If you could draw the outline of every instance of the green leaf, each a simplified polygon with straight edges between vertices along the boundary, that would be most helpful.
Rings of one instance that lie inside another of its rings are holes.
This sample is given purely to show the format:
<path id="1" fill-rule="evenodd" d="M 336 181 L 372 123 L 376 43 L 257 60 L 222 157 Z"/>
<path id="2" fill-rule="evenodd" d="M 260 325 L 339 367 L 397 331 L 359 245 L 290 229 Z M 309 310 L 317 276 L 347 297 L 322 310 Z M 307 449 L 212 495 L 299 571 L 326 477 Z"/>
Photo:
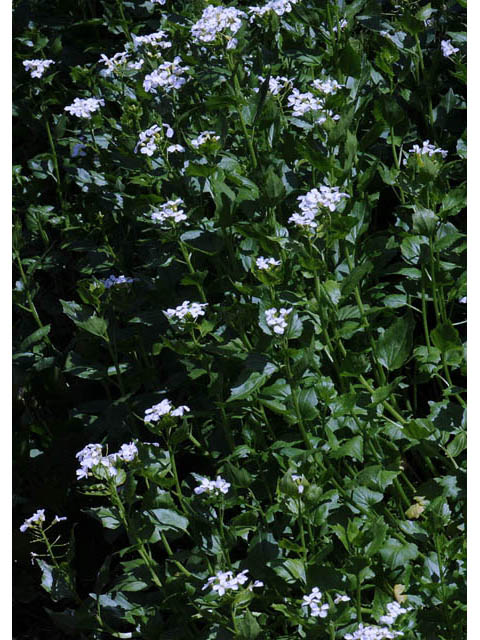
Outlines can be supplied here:
<path id="1" fill-rule="evenodd" d="M 72 599 L 77 597 L 71 585 L 71 579 L 67 569 L 65 566 L 54 567 L 43 560 L 36 557 L 36 561 L 42 572 L 41 586 L 47 591 L 54 602 L 57 602 L 65 598 Z"/>
<path id="2" fill-rule="evenodd" d="M 122 524 L 118 510 L 116 507 L 109 508 L 105 507 L 97 507 L 95 508 L 87 509 L 86 512 L 92 515 L 102 523 L 103 527 L 114 530 L 119 528 Z"/>
<path id="3" fill-rule="evenodd" d="M 453 457 L 458 456 L 461 452 L 465 450 L 467 443 L 467 434 L 464 432 L 459 432 L 454 438 L 447 446 L 447 450 L 449 454 Z"/>
<path id="4" fill-rule="evenodd" d="M 243 399 L 249 396 L 262 387 L 265 383 L 277 370 L 277 367 L 273 364 L 267 361 L 262 372 L 254 371 L 247 376 L 248 372 L 244 372 L 242 376 L 244 381 L 234 387 L 232 387 L 230 396 L 226 402 L 230 402 Z"/>
<path id="5" fill-rule="evenodd" d="M 412 217 L 413 223 L 413 231 L 421 235 L 430 236 L 434 234 L 437 224 L 439 221 L 438 217 L 433 211 L 417 206 L 414 207 L 415 212 Z"/>
<path id="6" fill-rule="evenodd" d="M 360 462 L 363 462 L 363 440 L 362 436 L 355 436 L 342 445 L 337 449 L 333 450 L 331 454 L 333 458 L 338 459 L 347 456 L 357 460 Z"/>
<path id="7" fill-rule="evenodd" d="M 107 331 L 107 322 L 105 319 L 90 313 L 88 309 L 72 301 L 68 301 L 60 300 L 64 313 L 79 327 L 92 334 L 107 340 L 108 336 Z"/>
<path id="8" fill-rule="evenodd" d="M 170 509 L 163 509 L 155 509 L 144 512 L 150 519 L 151 522 L 162 531 L 166 531 L 169 530 L 186 532 L 189 522 L 187 518 Z"/>
<path id="9" fill-rule="evenodd" d="M 406 567 L 409 563 L 417 558 L 419 553 L 418 547 L 412 543 L 405 543 L 393 538 L 389 538 L 383 546 L 381 547 L 380 552 L 382 558 L 389 568 L 394 569 L 400 567 Z"/>
<path id="10" fill-rule="evenodd" d="M 346 296 L 350 295 L 363 279 L 373 268 L 373 263 L 367 261 L 354 268 L 348 276 L 343 280 L 342 285 L 342 295 Z"/>
<path id="11" fill-rule="evenodd" d="M 408 314 L 396 320 L 384 333 L 377 342 L 377 352 L 378 358 L 381 364 L 391 371 L 400 368 L 408 358 L 412 347 L 414 324 L 411 314 Z"/>
<path id="12" fill-rule="evenodd" d="M 352 498 L 355 504 L 366 509 L 370 509 L 373 505 L 383 500 L 383 494 L 379 492 L 370 489 L 366 487 L 356 487 L 353 492 Z"/>
<path id="13" fill-rule="evenodd" d="M 237 633 L 235 635 L 241 640 L 254 640 L 258 637 L 262 630 L 257 621 L 250 611 L 247 610 L 241 617 L 236 617 L 235 621 L 235 625 Z"/>
<path id="14" fill-rule="evenodd" d="M 388 528 L 382 517 L 375 522 L 370 531 L 372 535 L 372 540 L 368 544 L 365 549 L 365 554 L 369 557 L 371 557 L 377 553 L 381 549 L 384 544 L 386 535 Z"/>
<path id="15" fill-rule="evenodd" d="M 341 291 L 340 284 L 336 281 L 328 280 L 323 283 L 323 286 L 332 303 L 337 306 L 341 298 Z"/>
<path id="16" fill-rule="evenodd" d="M 200 252 L 210 255 L 214 255 L 219 252 L 220 252 L 223 247 L 223 239 L 218 233 L 210 231 L 200 230 L 190 230 L 181 235 L 180 240 L 190 247 Z"/>

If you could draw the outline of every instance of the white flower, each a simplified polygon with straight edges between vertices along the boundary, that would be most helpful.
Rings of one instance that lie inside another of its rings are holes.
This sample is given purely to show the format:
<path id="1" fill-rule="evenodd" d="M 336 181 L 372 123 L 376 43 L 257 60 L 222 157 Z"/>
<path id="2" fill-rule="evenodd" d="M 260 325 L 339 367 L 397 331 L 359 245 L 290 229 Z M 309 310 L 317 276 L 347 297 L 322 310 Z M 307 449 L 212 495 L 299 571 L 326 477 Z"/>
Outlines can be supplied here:
<path id="1" fill-rule="evenodd" d="M 204 493 L 214 494 L 215 496 L 219 496 L 221 494 L 226 494 L 231 484 L 225 481 L 221 476 L 217 476 L 216 480 L 210 480 L 204 476 L 201 480 L 201 484 L 193 490 L 196 495 Z"/>
<path id="2" fill-rule="evenodd" d="M 344 636 L 344 640 L 392 640 L 397 637 L 405 635 L 401 632 L 392 631 L 385 627 L 371 626 L 366 627 L 361 623 L 353 634 L 349 633 Z"/>
<path id="3" fill-rule="evenodd" d="M 170 308 L 164 311 L 164 314 L 170 319 L 175 319 L 184 322 L 191 319 L 195 320 L 199 317 L 205 315 L 205 308 L 209 305 L 206 303 L 200 303 L 185 301 L 183 303 L 175 308 Z"/>
<path id="4" fill-rule="evenodd" d="M 317 79 L 313 81 L 312 86 L 315 89 L 326 95 L 335 95 L 339 89 L 344 87 L 344 85 L 340 85 L 336 80 L 328 78 L 328 79 L 322 81 L 322 80 Z"/>
<path id="5" fill-rule="evenodd" d="M 155 93 L 159 87 L 163 89 L 168 93 L 173 89 L 180 89 L 187 81 L 182 74 L 190 68 L 186 66 L 182 68 L 181 64 L 182 60 L 180 56 L 176 56 L 172 62 L 166 62 L 162 64 L 155 70 L 144 78 L 143 86 L 146 92 Z"/>
<path id="6" fill-rule="evenodd" d="M 232 571 L 223 572 L 221 571 L 217 572 L 214 576 L 208 578 L 207 583 L 203 584 L 202 591 L 211 586 L 213 592 L 216 592 L 219 596 L 223 596 L 228 590 L 236 591 L 247 582 L 248 578 L 246 575 L 249 571 L 246 569 L 234 576 Z M 263 582 L 255 580 L 255 582 L 247 587 L 248 590 L 263 586 Z"/>
<path id="7" fill-rule="evenodd" d="M 250 7 L 248 12 L 252 14 L 250 21 L 251 23 L 257 15 L 261 17 L 271 11 L 281 16 L 285 13 L 289 13 L 292 9 L 292 5 L 297 3 L 299 0 L 271 0 L 262 7 Z"/>
<path id="8" fill-rule="evenodd" d="M 64 108 L 64 110 L 70 112 L 70 114 L 78 117 L 85 118 L 91 118 L 91 114 L 98 110 L 100 106 L 104 106 L 104 100 L 91 97 L 86 99 L 76 98 L 72 104 Z"/>
<path id="9" fill-rule="evenodd" d="M 176 198 L 178 199 L 168 201 L 153 211 L 151 215 L 152 220 L 161 224 L 173 220 L 174 223 L 181 222 L 187 219 L 184 209 L 180 208 L 186 205 L 181 198 Z"/>
<path id="10" fill-rule="evenodd" d="M 182 417 L 185 413 L 190 412 L 190 408 L 184 405 L 174 408 L 170 400 L 164 399 L 159 403 L 146 410 L 145 413 L 144 421 L 150 423 L 158 421 L 165 416 Z"/>
<path id="11" fill-rule="evenodd" d="M 136 153 L 139 149 L 141 153 L 151 157 L 157 148 L 157 143 L 162 137 L 162 131 L 160 127 L 155 124 L 147 130 L 140 132 L 138 142 L 134 150 Z M 162 127 L 166 128 L 165 135 L 168 139 L 174 136 L 174 131 L 170 125 L 163 123 Z"/>
<path id="12" fill-rule="evenodd" d="M 339 21 L 338 26 L 340 29 L 340 31 L 342 31 L 347 27 L 348 23 L 348 21 L 344 18 Z M 333 31 L 336 32 L 338 31 L 337 25 L 336 24 L 333 28 Z"/>
<path id="13" fill-rule="evenodd" d="M 143 36 L 139 36 L 132 34 L 133 45 L 134 49 L 138 49 L 141 46 L 148 45 L 154 47 L 167 48 L 171 47 L 172 43 L 164 40 L 168 35 L 165 31 L 160 30 L 160 31 Z"/>
<path id="14" fill-rule="evenodd" d="M 28 528 L 31 528 L 34 524 L 41 523 L 45 521 L 45 509 L 39 509 L 29 518 L 25 520 L 23 524 L 20 526 L 20 530 L 23 534 Z"/>
<path id="15" fill-rule="evenodd" d="M 128 462 L 133 460 L 138 454 L 138 450 L 135 444 L 132 441 L 131 443 L 122 445 L 118 453 L 118 457 L 122 460 Z"/>
<path id="16" fill-rule="evenodd" d="M 242 25 L 242 18 L 247 17 L 245 13 L 233 7 L 228 7 L 208 5 L 204 10 L 200 19 L 192 26 L 191 31 L 193 38 L 198 42 L 208 43 L 216 41 L 219 34 L 225 35 L 230 42 L 230 35 L 236 34 Z M 223 33 L 228 30 L 231 33 Z M 236 46 L 236 43 L 228 48 Z"/>
<path id="17" fill-rule="evenodd" d="M 398 602 L 394 601 L 386 605 L 387 611 L 387 615 L 381 616 L 378 621 L 383 624 L 392 625 L 395 621 L 398 616 L 405 613 L 413 609 L 411 607 L 405 608 L 401 606 Z"/>
<path id="18" fill-rule="evenodd" d="M 55 64 L 54 60 L 46 59 L 34 59 L 22 61 L 26 71 L 29 71 L 32 78 L 41 78 L 50 65 Z"/>
<path id="19" fill-rule="evenodd" d="M 185 152 L 185 148 L 182 145 L 178 144 L 174 144 L 167 147 L 167 152 L 170 153 L 177 152 L 181 153 Z"/>
<path id="20" fill-rule="evenodd" d="M 335 596 L 334 600 L 334 604 L 338 604 L 341 602 L 347 602 L 351 600 L 349 596 L 340 594 L 337 593 Z"/>
<path id="21" fill-rule="evenodd" d="M 299 494 L 303 494 L 304 490 L 303 479 L 304 481 L 304 479 L 302 475 L 298 475 L 292 474 L 291 479 L 292 477 L 293 482 L 297 485 Z"/>
<path id="22" fill-rule="evenodd" d="M 314 215 L 306 213 L 303 214 L 295 213 L 288 219 L 288 222 L 291 222 L 301 227 L 306 227 L 310 229 L 315 229 L 318 225 L 314 220 Z"/>
<path id="23" fill-rule="evenodd" d="M 62 521 L 66 521 L 67 519 L 67 517 L 60 517 L 57 515 L 56 515 L 52 523 L 54 524 L 58 523 Z"/>
<path id="24" fill-rule="evenodd" d="M 298 89 L 294 88 L 288 98 L 288 106 L 293 108 L 293 116 L 301 116 L 308 112 L 321 110 L 324 106 L 324 102 L 320 99 L 314 96 L 311 92 L 301 93 Z"/>
<path id="25" fill-rule="evenodd" d="M 465 296 L 460 299 L 459 298 L 459 303 L 466 304 L 467 304 L 467 296 Z"/>
<path id="26" fill-rule="evenodd" d="M 290 314 L 293 309 L 292 308 L 288 309 L 282 308 L 277 311 L 277 308 L 270 308 L 265 311 L 265 317 L 267 325 L 273 329 L 274 333 L 282 336 L 288 324 L 285 318 Z"/>
<path id="27" fill-rule="evenodd" d="M 427 155 L 431 157 L 436 154 L 440 154 L 444 159 L 448 155 L 447 151 L 440 148 L 435 147 L 429 140 L 425 140 L 421 148 L 419 145 L 414 145 L 409 151 L 409 153 L 414 153 L 422 155 Z"/>
<path id="28" fill-rule="evenodd" d="M 129 69 L 138 70 L 139 70 L 143 67 L 144 63 L 144 59 L 143 58 L 135 62 L 129 62 L 127 66 L 128 66 Z"/>
<path id="29" fill-rule="evenodd" d="M 256 259 L 256 265 L 258 269 L 263 270 L 269 270 L 274 267 L 278 266 L 282 263 L 278 260 L 275 260 L 273 257 L 267 258 L 261 256 Z"/>
<path id="30" fill-rule="evenodd" d="M 164 5 L 166 4 L 166 0 L 150 0 L 153 4 L 157 4 Z"/>
<path id="31" fill-rule="evenodd" d="M 126 277 L 123 275 L 117 276 L 111 275 L 107 278 L 102 281 L 103 286 L 108 289 L 115 285 L 126 284 L 130 284 L 134 282 L 133 278 Z"/>
<path id="32" fill-rule="evenodd" d="M 441 43 L 441 49 L 444 56 L 448 58 L 459 51 L 459 48 L 454 47 L 451 42 L 451 40 L 442 40 Z"/>
<path id="33" fill-rule="evenodd" d="M 105 54 L 101 54 L 99 62 L 103 62 L 105 65 L 107 67 L 100 72 L 102 76 L 107 77 L 111 75 L 116 71 L 118 67 L 126 64 L 128 57 L 128 53 L 124 51 L 115 54 L 112 58 L 108 58 Z"/>
<path id="34" fill-rule="evenodd" d="M 322 184 L 318 189 L 314 188 L 305 195 L 297 198 L 300 203 L 299 207 L 304 214 L 312 215 L 316 215 L 322 208 L 327 209 L 332 212 L 336 210 L 336 206 L 345 198 L 349 197 L 348 193 L 340 192 L 338 187 L 330 187 Z"/>
<path id="35" fill-rule="evenodd" d="M 311 593 L 303 596 L 302 606 L 306 607 L 310 607 L 310 614 L 314 617 L 325 617 L 328 615 L 329 605 L 325 604 L 321 605 L 321 601 L 322 595 L 318 587 L 314 587 Z"/>
<path id="36" fill-rule="evenodd" d="M 204 131 L 196 138 L 191 141 L 191 145 L 196 149 L 198 149 L 202 146 L 209 142 L 217 142 L 220 140 L 220 136 L 215 135 L 215 131 Z"/>
<path id="37" fill-rule="evenodd" d="M 277 76 L 269 78 L 269 86 L 268 91 L 273 95 L 277 95 L 289 85 L 293 81 L 283 76 Z M 262 84 L 265 80 L 265 78 L 261 76 L 258 76 L 258 81 Z M 258 92 L 260 88 L 253 88 L 254 92 Z"/>

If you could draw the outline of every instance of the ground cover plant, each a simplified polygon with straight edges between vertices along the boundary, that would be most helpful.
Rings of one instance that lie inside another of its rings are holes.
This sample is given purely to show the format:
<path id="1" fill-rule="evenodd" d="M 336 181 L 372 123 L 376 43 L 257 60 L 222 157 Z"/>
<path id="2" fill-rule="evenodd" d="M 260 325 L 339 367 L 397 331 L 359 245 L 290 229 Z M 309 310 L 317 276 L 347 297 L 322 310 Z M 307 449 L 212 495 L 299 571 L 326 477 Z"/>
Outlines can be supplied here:
<path id="1" fill-rule="evenodd" d="M 465 637 L 466 308 L 465 235 L 465 0 L 271 0 L 262 4 L 192 0 L 87 0 L 80 2 L 21 0 L 14 2 L 14 525 L 14 637 L 21 638 L 267 639 L 451 640 Z"/>

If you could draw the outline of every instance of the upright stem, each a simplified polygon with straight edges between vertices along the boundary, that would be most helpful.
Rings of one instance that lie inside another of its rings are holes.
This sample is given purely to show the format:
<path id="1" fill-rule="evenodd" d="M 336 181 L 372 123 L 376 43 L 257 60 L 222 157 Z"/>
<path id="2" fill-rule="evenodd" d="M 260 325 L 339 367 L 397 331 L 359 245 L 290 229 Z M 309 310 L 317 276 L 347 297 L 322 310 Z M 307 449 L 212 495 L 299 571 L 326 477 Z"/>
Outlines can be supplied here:
<path id="1" fill-rule="evenodd" d="M 59 202 L 62 213 L 64 213 L 64 203 L 61 183 L 59 167 L 57 154 L 50 127 L 47 117 L 45 115 L 45 124 L 52 155 L 56 178 L 56 189 Z"/>

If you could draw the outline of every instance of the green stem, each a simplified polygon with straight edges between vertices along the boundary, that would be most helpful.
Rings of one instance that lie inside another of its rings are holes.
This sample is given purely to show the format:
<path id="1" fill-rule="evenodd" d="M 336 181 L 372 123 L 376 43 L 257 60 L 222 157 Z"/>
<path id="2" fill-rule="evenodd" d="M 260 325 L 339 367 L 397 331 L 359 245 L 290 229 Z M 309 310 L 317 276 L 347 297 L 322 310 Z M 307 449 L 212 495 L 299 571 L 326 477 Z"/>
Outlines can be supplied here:
<path id="1" fill-rule="evenodd" d="M 356 604 L 357 616 L 357 620 L 360 624 L 362 621 L 362 617 L 361 594 L 361 582 L 360 577 L 358 571 L 356 578 Z"/>
<path id="2" fill-rule="evenodd" d="M 230 54 L 228 60 L 233 79 L 234 91 L 237 101 L 237 111 L 243 132 L 245 137 L 251 160 L 253 169 L 256 169 L 258 164 L 252 140 L 247 130 L 242 111 L 242 104 L 243 98 L 237 74 L 237 66 L 233 64 Z"/>
<path id="3" fill-rule="evenodd" d="M 149 572 L 155 585 L 160 588 L 163 588 L 162 582 L 160 581 L 153 565 L 153 559 L 147 550 L 143 542 L 136 533 L 133 535 L 129 525 L 128 518 L 123 504 L 118 494 L 116 486 L 112 482 L 111 489 L 111 496 L 113 504 L 117 507 L 122 523 L 129 538 L 133 540 L 137 551 L 143 561 Z"/>
<path id="4" fill-rule="evenodd" d="M 300 409 L 297 393 L 297 388 L 296 381 L 293 375 L 290 365 L 288 351 L 288 339 L 286 339 L 284 344 L 285 364 L 291 389 L 291 393 L 297 418 L 299 429 L 303 440 L 307 449 L 312 449 L 312 445 L 305 429 Z"/>
<path id="5" fill-rule="evenodd" d="M 188 249 L 181 240 L 179 243 L 181 251 L 186 263 L 189 270 L 190 274 L 195 275 L 196 271 L 192 265 Z M 207 302 L 207 300 L 202 284 L 195 282 L 195 285 L 201 297 L 203 303 Z"/>
<path id="6" fill-rule="evenodd" d="M 360 293 L 359 287 L 355 285 L 354 292 L 355 297 L 361 316 L 363 325 L 367 333 L 370 344 L 371 350 L 376 372 L 375 375 L 377 379 L 377 384 L 382 385 L 386 384 L 386 376 L 377 358 L 376 348 L 371 329 L 363 304 Z M 350 272 L 355 268 L 347 246 L 345 244 L 345 252 Z"/>
<path id="7" fill-rule="evenodd" d="M 161 535 L 162 542 L 167 553 L 169 557 L 183 574 L 188 577 L 192 577 L 192 574 L 184 567 L 182 563 L 181 563 L 172 556 L 174 556 L 173 552 L 163 531 L 162 530 Z"/>
<path id="8" fill-rule="evenodd" d="M 63 196 L 61 183 L 59 167 L 57 154 L 50 127 L 47 117 L 45 115 L 45 124 L 52 155 L 56 178 L 56 187 L 60 207 L 63 214 L 65 210 Z"/>
<path id="9" fill-rule="evenodd" d="M 188 512 L 185 506 L 184 501 L 184 497 L 181 489 L 175 460 L 175 456 L 172 447 L 168 443 L 168 448 L 173 477 L 174 477 L 175 484 L 178 497 L 181 508 L 184 513 Z"/>
<path id="10" fill-rule="evenodd" d="M 440 550 L 440 546 L 437 533 L 434 534 L 435 542 L 435 547 L 438 559 L 439 570 L 441 587 L 442 588 L 443 610 L 445 621 L 450 633 L 450 637 L 453 638 L 455 635 L 452 628 L 450 616 L 450 611 L 447 602 L 446 586 L 445 582 L 444 567 L 442 555 Z"/>

